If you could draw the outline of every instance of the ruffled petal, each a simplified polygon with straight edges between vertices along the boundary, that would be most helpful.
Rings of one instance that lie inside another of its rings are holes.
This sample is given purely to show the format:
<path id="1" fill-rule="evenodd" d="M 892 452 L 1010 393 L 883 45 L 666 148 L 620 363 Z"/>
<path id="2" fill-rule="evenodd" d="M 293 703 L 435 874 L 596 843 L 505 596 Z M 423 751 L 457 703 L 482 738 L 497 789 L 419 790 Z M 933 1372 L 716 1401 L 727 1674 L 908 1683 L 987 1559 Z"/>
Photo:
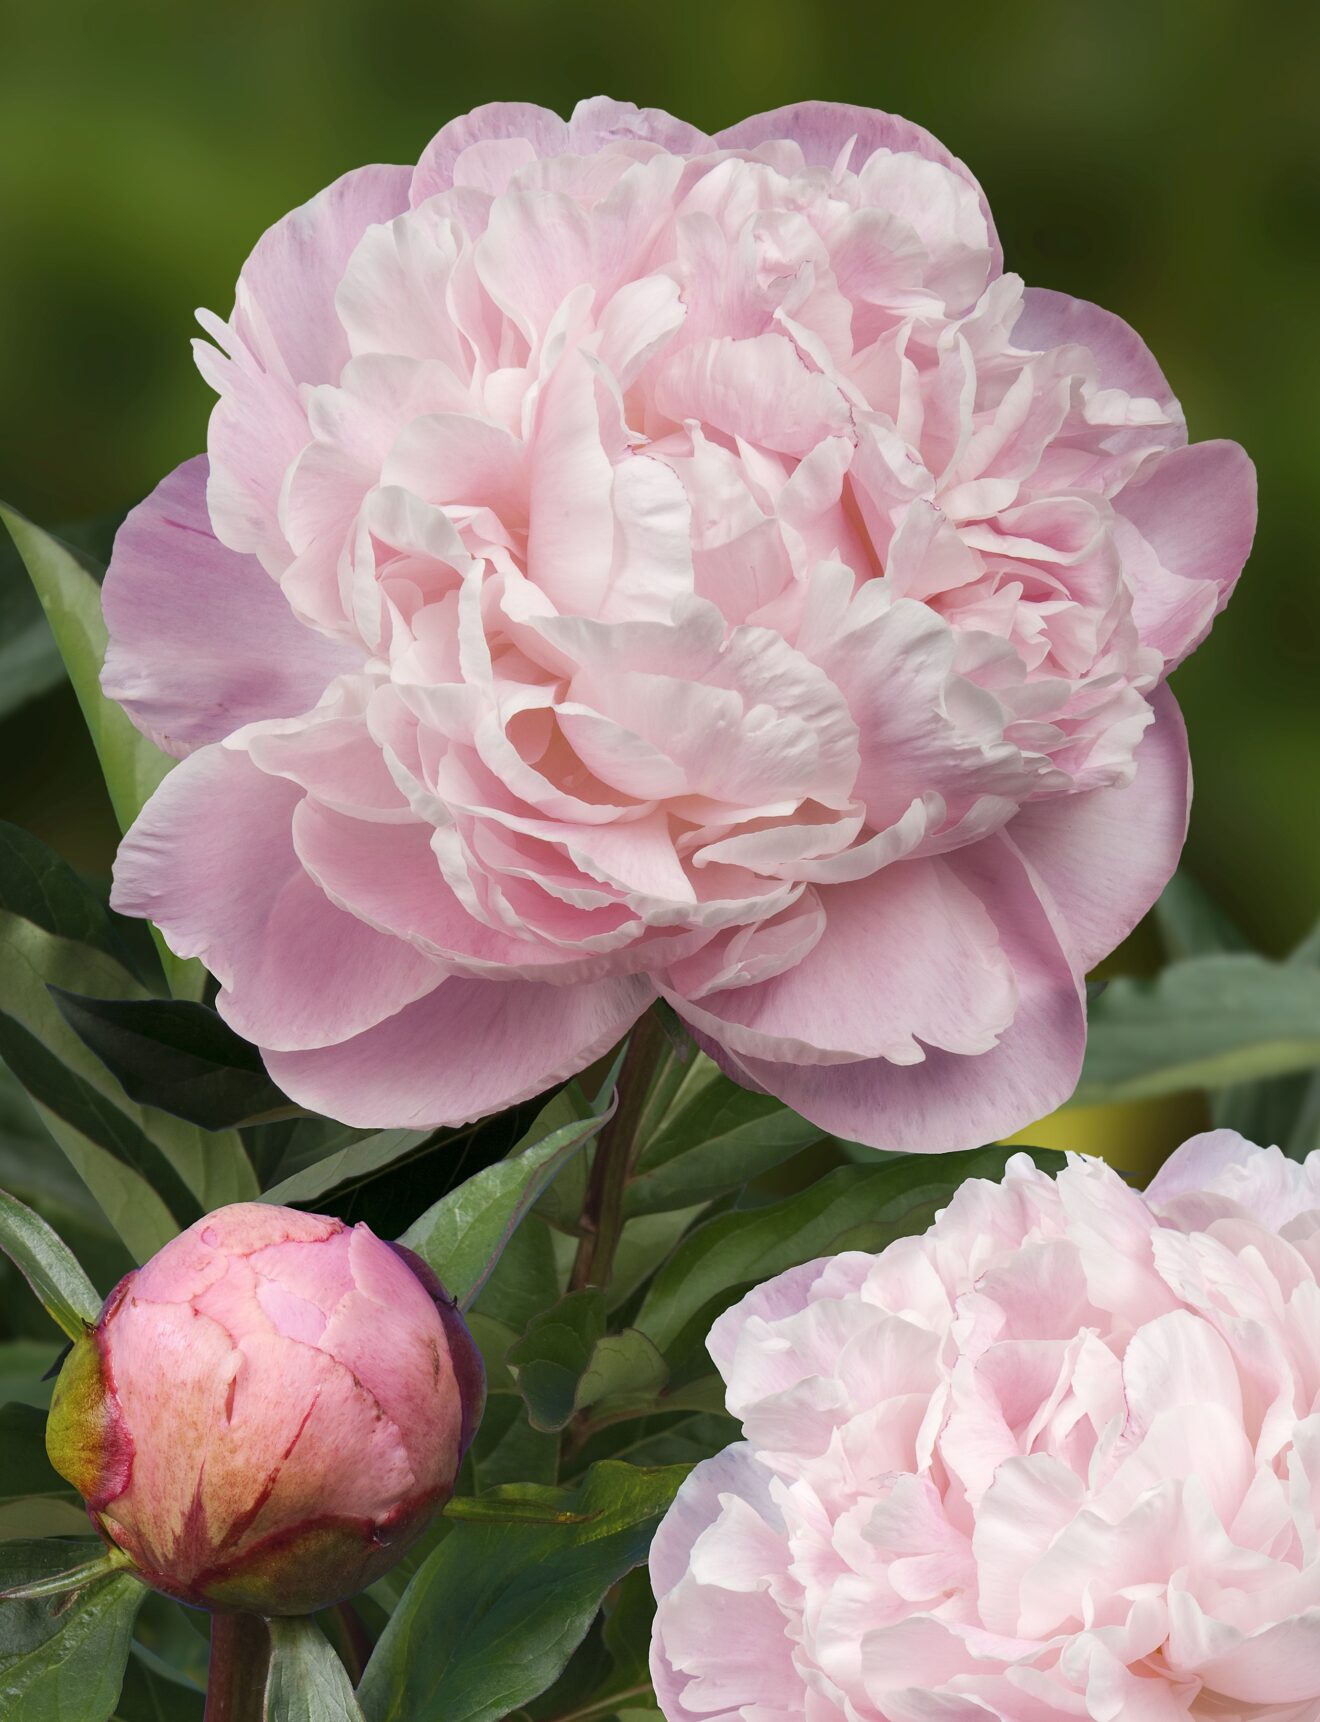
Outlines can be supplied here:
<path id="1" fill-rule="evenodd" d="M 702 1025 L 726 1070 L 779 1098 L 830 1133 L 879 1148 L 909 1152 L 950 1152 L 1001 1139 L 1060 1106 L 1075 1088 L 1085 1043 L 1084 994 L 1063 947 L 1067 934 L 1042 901 L 1026 863 L 1002 834 L 947 858 L 955 877 L 976 893 L 994 923 L 1017 988 L 1017 1012 L 991 1048 L 972 1057 L 931 1047 L 920 1062 L 898 1065 L 880 1057 L 844 1064 L 808 1064 L 774 1061 L 729 1050 L 723 1025 Z M 674 998 L 675 1008 L 687 1016 L 684 1001 Z"/>
<path id="2" fill-rule="evenodd" d="M 1129 784 L 1029 804 L 1011 821 L 1010 835 L 1052 896 L 1067 927 L 1080 972 L 1086 972 L 1123 940 L 1155 901 L 1174 872 L 1186 835 L 1192 781 L 1185 729 L 1177 703 L 1166 687 L 1152 696 L 1157 720 L 1146 731 L 1136 752 L 1136 774 Z"/>
<path id="3" fill-rule="evenodd" d="M 304 1051 L 263 1051 L 272 1078 L 298 1103 L 350 1125 L 419 1128 L 462 1124 L 533 1097 L 582 1070 L 618 1042 L 654 998 L 654 988 L 643 977 L 624 977 L 559 987 L 527 981 L 484 981 L 453 977 L 394 1016 L 336 1046 Z"/>
<path id="4" fill-rule="evenodd" d="M 1213 620 L 1227 602 L 1251 550 L 1256 524 L 1256 477 L 1254 465 L 1241 447 L 1229 441 L 1209 441 L 1170 451 L 1148 462 L 1114 499 L 1117 540 L 1133 590 L 1133 616 L 1144 643 L 1157 647 L 1170 671 L 1204 640 Z"/>
<path id="5" fill-rule="evenodd" d="M 293 849 L 290 822 L 302 792 L 296 784 L 260 772 L 244 753 L 217 746 L 196 753 L 168 775 L 123 840 L 115 863 L 112 905 L 120 912 L 152 919 L 177 955 L 200 958 L 223 984 L 216 1006 L 240 1034 L 264 1047 L 329 1046 L 376 1023 L 433 989 L 442 974 L 433 961 L 402 940 L 383 934 L 334 906 L 303 869 Z"/>
<path id="6" fill-rule="evenodd" d="M 780 107 L 748 118 L 716 134 L 713 141 L 722 148 L 753 151 L 763 144 L 789 138 L 799 145 L 808 166 L 833 167 L 853 139 L 850 163 L 855 172 L 876 151 L 915 155 L 950 170 L 977 191 L 997 269 L 1003 261 L 989 207 L 972 172 L 935 137 L 920 126 L 901 117 L 850 104 L 821 101 L 809 101 Z"/>
<path id="7" fill-rule="evenodd" d="M 207 458 L 201 455 L 181 465 L 129 514 L 118 532 L 103 587 L 103 607 L 110 638 L 102 674 L 102 688 L 155 744 L 178 758 L 257 719 L 291 717 L 314 707 L 331 680 L 360 661 L 360 653 L 305 628 L 257 558 L 228 551 L 213 535 L 206 506 Z"/>

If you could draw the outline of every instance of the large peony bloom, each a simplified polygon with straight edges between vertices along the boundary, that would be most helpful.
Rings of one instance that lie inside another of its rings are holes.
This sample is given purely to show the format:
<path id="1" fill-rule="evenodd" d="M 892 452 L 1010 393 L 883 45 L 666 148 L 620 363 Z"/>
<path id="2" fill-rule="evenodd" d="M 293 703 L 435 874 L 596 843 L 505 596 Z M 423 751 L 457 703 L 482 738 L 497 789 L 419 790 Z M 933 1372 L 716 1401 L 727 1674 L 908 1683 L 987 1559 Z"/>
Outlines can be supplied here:
<path id="1" fill-rule="evenodd" d="M 1142 1197 L 1100 1161 L 1077 1158 L 1053 1181 L 1016 1156 L 1002 1184 L 968 1182 L 924 1236 L 803 1266 L 762 1285 L 718 1321 L 708 1342 L 747 1440 L 699 1466 L 683 1487 L 652 1548 L 652 1574 L 659 1601 L 651 1666 L 668 1722 L 1063 1722 L 1179 1722 L 1183 1718 L 1315 1722 L 1320 1716 L 1320 1152 L 1300 1166 L 1222 1130 L 1184 1144 Z"/>
<path id="2" fill-rule="evenodd" d="M 921 1151 L 981 1143 L 1044 1113 L 1071 1093 L 1084 1042 L 1083 973 L 1129 930 L 1171 875 L 1185 830 L 1188 757 L 1165 674 L 1202 638 L 1240 571 L 1254 527 L 1253 469 L 1235 444 L 1187 445 L 1181 411 L 1147 349 L 1117 317 L 1004 274 L 986 203 L 968 171 L 920 127 L 868 110 L 812 103 L 751 119 L 712 139 L 669 116 L 597 99 L 564 120 L 536 107 L 492 105 L 445 126 L 416 166 L 351 172 L 266 233 L 243 270 L 229 323 L 207 316 L 198 363 L 218 393 L 207 455 L 176 470 L 125 523 L 106 584 L 107 689 L 181 765 L 124 842 L 113 900 L 218 975 L 221 1009 L 293 1098 L 353 1124 L 455 1123 L 533 1095 L 605 1051 L 660 994 L 729 1071 L 845 1137 Z"/>

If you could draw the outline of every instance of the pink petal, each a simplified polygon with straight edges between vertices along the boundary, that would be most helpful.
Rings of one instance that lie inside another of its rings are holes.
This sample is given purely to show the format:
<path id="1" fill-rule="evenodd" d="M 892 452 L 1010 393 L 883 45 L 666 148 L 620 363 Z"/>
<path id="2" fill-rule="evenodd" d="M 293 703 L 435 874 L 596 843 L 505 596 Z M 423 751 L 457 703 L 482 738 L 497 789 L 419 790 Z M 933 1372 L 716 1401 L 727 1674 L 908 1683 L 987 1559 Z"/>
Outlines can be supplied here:
<path id="1" fill-rule="evenodd" d="M 277 354 L 294 383 L 336 381 L 349 356 L 347 339 L 334 309 L 335 293 L 351 254 L 369 226 L 389 220 L 406 210 L 409 170 L 401 166 L 367 166 L 347 173 L 266 231 L 243 266 L 232 328 L 268 367 Z M 249 296 L 256 318 L 244 305 Z"/>
<path id="2" fill-rule="evenodd" d="M 386 1020 L 338 1046 L 295 1052 L 263 1050 L 271 1076 L 293 1100 L 345 1123 L 374 1127 L 426 1127 L 461 1124 L 532 1097 L 577 1073 L 619 1041 L 654 996 L 653 988 L 640 976 L 557 987 L 526 981 L 499 982 L 454 978 Z"/>
<path id="3" fill-rule="evenodd" d="M 540 970 L 557 969 L 565 975 L 583 969 L 583 960 L 530 940 L 522 941 L 473 917 L 457 899 L 445 879 L 431 845 L 433 829 L 424 823 L 397 824 L 350 818 L 308 799 L 296 808 L 293 821 L 294 839 L 301 862 L 331 900 L 380 930 L 407 941 L 454 972 L 478 975 L 497 971 L 508 977 L 533 978 Z"/>
<path id="4" fill-rule="evenodd" d="M 301 625 L 278 587 L 255 558 L 226 550 L 213 535 L 206 506 L 207 459 L 202 455 L 181 465 L 130 513 L 118 532 L 103 588 L 103 606 L 110 639 L 102 675 L 103 692 L 124 706 L 134 723 L 163 750 L 180 757 L 256 719 L 292 716 L 313 707 L 333 677 L 354 666 L 359 655 Z"/>
<path id="5" fill-rule="evenodd" d="M 424 149 L 412 176 L 409 201 L 413 208 L 435 194 L 449 189 L 454 184 L 454 167 L 460 155 L 471 146 L 492 140 L 525 139 L 532 144 L 536 156 L 545 157 L 564 153 L 569 147 L 569 124 L 551 110 L 529 103 L 492 102 L 478 107 L 446 124 Z"/>
<path id="6" fill-rule="evenodd" d="M 239 1033 L 264 1046 L 327 1046 L 358 1033 L 429 991 L 440 977 L 435 963 L 406 943 L 376 931 L 333 905 L 303 869 L 293 850 L 290 820 L 303 792 L 293 783 L 261 773 L 244 754 L 215 746 L 191 756 L 165 779 L 124 839 L 116 859 L 112 903 L 119 911 L 153 920 L 177 955 L 200 957 L 223 984 L 216 1006 Z"/>
<path id="7" fill-rule="evenodd" d="M 833 1066 L 851 1060 L 887 1059 L 906 1066 L 919 1062 L 924 1044 L 967 1055 L 985 1054 L 1012 1021 L 1017 997 L 1012 968 L 1001 949 L 992 915 L 947 860 L 896 864 L 857 883 L 832 887 L 824 894 L 825 924 L 822 936 L 796 966 L 764 983 L 705 994 L 699 1004 L 673 991 L 674 1007 L 737 1056 Z"/>
<path id="8" fill-rule="evenodd" d="M 832 167 L 851 138 L 855 140 L 849 163 L 855 172 L 877 150 L 914 154 L 952 170 L 980 193 L 980 186 L 968 168 L 928 131 L 902 117 L 855 105 L 820 100 L 788 105 L 748 118 L 717 134 L 713 140 L 720 148 L 753 151 L 766 142 L 787 138 L 799 143 L 808 166 Z M 997 270 L 1003 261 L 988 206 L 980 194 Z"/>
<path id="9" fill-rule="evenodd" d="M 569 124 L 571 148 L 575 153 L 590 154 L 614 142 L 636 140 L 655 144 L 673 154 L 697 153 L 710 143 L 709 137 L 695 127 L 657 108 L 639 108 L 633 103 L 616 101 L 603 95 L 578 101 Z"/>
<path id="10" fill-rule="evenodd" d="M 691 418 L 765 448 L 803 457 L 824 438 L 847 428 L 850 410 L 837 388 L 824 376 L 809 368 L 794 345 L 783 335 L 768 333 L 740 339 L 716 338 L 690 343 L 664 364 L 657 377 L 654 399 L 657 410 L 677 423 Z"/>
<path id="11" fill-rule="evenodd" d="M 1051 894 L 1068 929 L 1080 972 L 1085 972 L 1121 942 L 1152 905 L 1175 870 L 1186 832 L 1191 785 L 1185 729 L 1178 706 L 1167 688 L 1159 688 L 1152 697 L 1157 719 L 1146 731 L 1136 752 L 1137 772 L 1131 784 L 1030 803 L 1017 814 L 1009 828 L 1013 840 Z"/>
<path id="12" fill-rule="evenodd" d="M 1117 538 L 1127 576 L 1134 589 L 1133 614 L 1143 642 L 1158 647 L 1171 670 L 1205 639 L 1214 616 L 1226 605 L 1250 551 L 1256 526 L 1256 477 L 1254 465 L 1238 444 L 1213 440 L 1169 451 L 1147 463 L 1114 499 Z"/>
<path id="13" fill-rule="evenodd" d="M 1028 287 L 1022 295 L 1023 310 L 1013 330 L 1013 343 L 1022 349 L 1044 351 L 1057 346 L 1080 345 L 1090 350 L 1097 360 L 1099 385 L 1105 389 L 1117 388 L 1132 396 L 1154 399 L 1161 408 L 1181 419 L 1181 410 L 1154 356 L 1139 335 L 1120 317 L 1094 304 L 1054 290 Z"/>
<path id="14" fill-rule="evenodd" d="M 1084 998 L 1061 942 L 1062 930 L 1041 898 L 1019 853 L 1001 834 L 948 857 L 948 866 L 979 896 L 994 921 L 1018 988 L 1017 1014 L 991 1050 L 972 1055 L 929 1049 L 922 1062 L 900 1066 L 880 1058 L 845 1064 L 796 1064 L 732 1053 L 710 1029 L 709 1048 L 732 1075 L 773 1094 L 832 1134 L 881 1148 L 911 1152 L 946 1152 L 977 1146 L 1009 1134 L 1058 1107 L 1075 1088 L 1085 1042 Z M 688 1008 L 676 998 L 675 1005 L 686 1017 Z"/>

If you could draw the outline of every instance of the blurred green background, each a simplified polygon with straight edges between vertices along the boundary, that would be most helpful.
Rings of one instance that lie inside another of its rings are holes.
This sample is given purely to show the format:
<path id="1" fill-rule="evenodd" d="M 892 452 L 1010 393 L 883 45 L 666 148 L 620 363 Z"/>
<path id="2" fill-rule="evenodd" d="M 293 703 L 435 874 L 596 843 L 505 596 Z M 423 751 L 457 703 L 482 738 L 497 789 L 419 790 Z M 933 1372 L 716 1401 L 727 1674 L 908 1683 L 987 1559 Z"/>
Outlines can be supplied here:
<path id="1" fill-rule="evenodd" d="M 486 99 L 529 99 L 567 112 L 578 97 L 601 92 L 666 108 L 712 131 L 756 110 L 817 96 L 903 112 L 934 131 L 979 174 L 997 218 L 1009 265 L 1031 281 L 1094 299 L 1129 319 L 1149 341 L 1185 406 L 1193 436 L 1240 439 L 1260 468 L 1261 522 L 1256 551 L 1228 614 L 1174 684 L 1189 722 L 1198 788 L 1185 864 L 1266 953 L 1283 954 L 1316 915 L 1315 644 L 1320 608 L 1314 564 L 1320 285 L 1320 9 L 1220 0 L 887 7 L 848 0 L 680 0 L 644 7 L 603 0 L 497 0 L 445 5 L 366 0 L 174 0 L 0 0 L 0 494 L 47 526 L 125 510 L 170 467 L 203 447 L 210 396 L 189 360 L 195 306 L 228 312 L 236 271 L 262 228 L 343 171 L 368 160 L 411 161 L 445 120 Z M 0 809 L 92 872 L 107 872 L 116 832 L 68 690 L 32 701 L 2 725 Z M 1198 1100 L 1143 1109 L 1121 1122 L 1158 1156 L 1200 1118 Z M 1092 1147 L 1120 1121 L 1073 1112 L 1047 1139 Z M 1113 960 L 1118 971 L 1158 967 L 1160 950 L 1147 930 Z"/>

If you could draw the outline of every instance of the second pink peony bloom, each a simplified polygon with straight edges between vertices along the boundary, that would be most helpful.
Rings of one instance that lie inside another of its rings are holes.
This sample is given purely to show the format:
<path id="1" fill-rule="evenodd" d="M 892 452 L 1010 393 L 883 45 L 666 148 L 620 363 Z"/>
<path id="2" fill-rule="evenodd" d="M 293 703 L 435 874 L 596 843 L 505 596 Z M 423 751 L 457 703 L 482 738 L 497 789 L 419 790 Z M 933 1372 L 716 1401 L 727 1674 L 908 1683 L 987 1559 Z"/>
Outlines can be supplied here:
<path id="1" fill-rule="evenodd" d="M 106 583 L 106 690 L 181 764 L 124 841 L 114 904 L 156 921 L 176 952 L 201 957 L 222 982 L 219 1007 L 298 1102 L 361 1126 L 453 1124 L 533 1095 L 602 1054 L 661 995 L 724 1066 L 839 1135 L 890 1148 L 948 1150 L 996 1138 L 1049 1111 L 1073 1090 L 1085 1041 L 1084 973 L 1131 929 L 1172 873 L 1185 831 L 1188 754 L 1165 676 L 1202 638 L 1238 576 L 1254 529 L 1254 473 L 1234 443 L 1188 444 L 1179 405 L 1142 341 L 1113 315 L 1006 275 L 986 203 L 970 173 L 919 126 L 873 111 L 813 103 L 757 117 L 711 138 L 664 114 L 595 99 L 565 120 L 538 108 L 495 104 L 445 126 L 416 165 L 352 172 L 266 233 L 242 272 L 230 321 L 208 318 L 198 363 L 218 393 L 207 454 L 174 472 L 124 524 Z"/>

